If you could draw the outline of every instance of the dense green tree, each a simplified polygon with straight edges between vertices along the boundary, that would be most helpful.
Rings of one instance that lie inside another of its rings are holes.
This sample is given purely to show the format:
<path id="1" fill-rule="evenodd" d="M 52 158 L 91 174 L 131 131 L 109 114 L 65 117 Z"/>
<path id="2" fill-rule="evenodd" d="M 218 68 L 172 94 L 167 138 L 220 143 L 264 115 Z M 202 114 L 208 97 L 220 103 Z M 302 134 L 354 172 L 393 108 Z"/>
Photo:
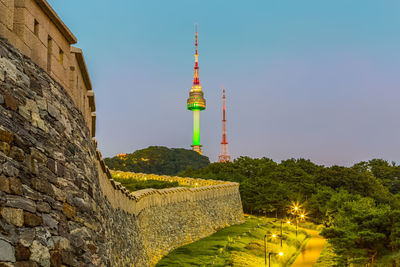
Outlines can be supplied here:
<path id="1" fill-rule="evenodd" d="M 104 159 L 109 168 L 113 170 L 129 171 L 136 172 L 169 175 L 174 175 L 187 169 L 195 170 L 206 166 L 210 163 L 208 158 L 197 153 L 191 150 L 175 148 L 170 148 L 159 146 L 151 146 L 145 149 L 138 150 L 130 154 L 122 155 L 118 155 L 114 157 Z"/>
<path id="2" fill-rule="evenodd" d="M 368 261 L 374 256 L 379 257 L 400 248 L 400 197 L 399 166 L 377 159 L 366 162 L 361 162 L 351 167 L 332 166 L 328 167 L 317 165 L 308 160 L 302 159 L 290 159 L 277 163 L 268 158 L 254 159 L 247 157 L 240 157 L 232 162 L 224 163 L 213 163 L 204 168 L 196 170 L 186 170 L 178 175 L 184 176 L 234 181 L 240 183 L 240 190 L 243 206 L 245 212 L 284 217 L 291 201 L 296 200 L 303 203 L 310 219 L 325 226 L 324 235 L 332 244 L 338 256 L 338 265 L 355 264 L 363 264 Z"/>
<path id="3" fill-rule="evenodd" d="M 342 262 L 361 264 L 367 263 L 370 259 L 386 253 L 394 249 L 393 245 L 397 246 L 397 238 L 393 236 L 392 228 L 393 226 L 393 220 L 398 220 L 395 216 L 399 213 L 393 211 L 389 205 L 377 205 L 373 199 L 369 198 L 361 198 L 356 201 L 349 201 L 342 203 L 338 211 L 335 215 L 335 219 L 330 227 L 322 230 L 322 235 L 329 239 L 331 243 L 334 247 L 337 255 L 341 258 Z"/>

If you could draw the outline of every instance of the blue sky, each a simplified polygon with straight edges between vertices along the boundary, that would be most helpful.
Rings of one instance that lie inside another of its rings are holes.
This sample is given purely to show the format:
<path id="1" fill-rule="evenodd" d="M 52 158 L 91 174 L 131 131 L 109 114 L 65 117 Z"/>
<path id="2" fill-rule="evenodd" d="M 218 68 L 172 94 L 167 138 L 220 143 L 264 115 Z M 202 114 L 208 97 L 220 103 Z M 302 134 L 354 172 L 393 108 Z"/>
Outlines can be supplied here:
<path id="1" fill-rule="evenodd" d="M 97 137 L 101 151 L 106 156 L 132 151 L 152 145 L 189 148 L 191 143 L 192 115 L 185 107 L 192 81 L 194 60 L 194 25 L 198 22 L 200 78 L 207 102 L 207 109 L 201 112 L 201 141 L 205 155 L 215 162 L 219 153 L 221 138 L 221 126 L 222 84 L 227 88 L 227 122 L 229 149 L 233 156 L 269 157 L 277 160 L 303 157 L 325 165 L 339 164 L 346 165 L 376 157 L 398 162 L 400 158 L 400 1 L 394 0 L 346 0 L 324 1 L 318 0 L 286 1 L 258 0 L 250 1 L 206 0 L 200 1 L 184 0 L 158 1 L 53 0 L 49 2 L 79 40 L 77 46 L 83 49 L 96 94 L 97 114 Z"/>

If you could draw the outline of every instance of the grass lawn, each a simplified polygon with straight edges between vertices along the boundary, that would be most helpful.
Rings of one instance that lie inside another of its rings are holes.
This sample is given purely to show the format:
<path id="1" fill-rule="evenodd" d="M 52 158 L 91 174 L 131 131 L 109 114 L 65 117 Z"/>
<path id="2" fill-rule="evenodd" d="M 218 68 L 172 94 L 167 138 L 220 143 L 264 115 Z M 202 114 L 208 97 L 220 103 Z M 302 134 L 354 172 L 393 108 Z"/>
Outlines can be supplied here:
<path id="1" fill-rule="evenodd" d="M 245 216 L 245 222 L 240 225 L 231 226 L 223 229 L 208 237 L 182 247 L 176 249 L 169 254 L 163 257 L 156 266 L 213 266 L 264 266 L 264 235 L 267 234 L 269 240 L 273 233 L 280 235 L 280 222 L 272 218 L 249 216 Z M 308 239 L 306 232 L 299 229 L 297 240 L 294 226 L 284 224 L 283 239 L 283 247 L 281 250 L 279 237 L 267 242 L 267 252 L 284 252 L 284 256 L 272 255 L 271 266 L 286 266 L 293 261 L 298 251 Z"/>
<path id="2" fill-rule="evenodd" d="M 179 182 L 174 182 L 155 180 L 141 180 L 133 178 L 124 178 L 112 177 L 115 181 L 119 182 L 130 191 L 133 192 L 139 190 L 148 188 L 159 189 L 175 187 L 179 187 L 181 186 L 177 183 Z"/>

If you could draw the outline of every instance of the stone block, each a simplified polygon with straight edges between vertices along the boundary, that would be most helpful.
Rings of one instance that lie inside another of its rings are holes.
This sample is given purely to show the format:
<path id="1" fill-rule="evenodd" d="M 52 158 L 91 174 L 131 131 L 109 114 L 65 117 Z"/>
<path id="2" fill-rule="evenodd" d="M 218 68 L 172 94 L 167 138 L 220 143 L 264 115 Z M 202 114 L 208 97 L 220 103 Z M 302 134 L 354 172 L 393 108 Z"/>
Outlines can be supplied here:
<path id="1" fill-rule="evenodd" d="M 15 248 L 15 256 L 17 261 L 22 261 L 29 260 L 31 254 L 29 249 L 21 244 L 19 242 Z"/>
<path id="2" fill-rule="evenodd" d="M 15 146 L 13 146 L 12 148 L 11 146 L 10 153 L 10 157 L 18 161 L 22 162 L 24 159 L 24 154 L 23 150 Z"/>
<path id="3" fill-rule="evenodd" d="M 60 110 L 58 109 L 53 105 L 49 103 L 47 105 L 47 110 L 51 117 L 52 116 L 54 118 L 58 120 L 60 119 L 60 114 L 61 116 Z"/>
<path id="4" fill-rule="evenodd" d="M 9 188 L 9 179 L 4 176 L 5 175 L 0 175 L 0 191 L 6 192 L 7 193 L 11 193 L 10 189 Z"/>
<path id="5" fill-rule="evenodd" d="M 37 205 L 37 209 L 39 212 L 48 213 L 51 211 L 51 208 L 49 204 L 45 202 L 38 202 Z"/>
<path id="6" fill-rule="evenodd" d="M 0 141 L 5 142 L 9 144 L 11 144 L 14 139 L 14 134 L 0 127 Z"/>
<path id="7" fill-rule="evenodd" d="M 18 176 L 19 172 L 19 171 L 10 161 L 3 164 L 3 173 L 7 176 Z"/>
<path id="8" fill-rule="evenodd" d="M 41 152 L 39 150 L 32 147 L 31 150 L 31 154 L 32 158 L 37 160 L 40 163 L 47 163 L 47 157 Z"/>
<path id="9" fill-rule="evenodd" d="M 0 240 L 0 261 L 9 262 L 14 262 L 16 261 L 15 256 L 15 250 L 13 246 L 9 243 L 1 239 Z"/>
<path id="10" fill-rule="evenodd" d="M 39 193 L 28 186 L 29 185 L 24 184 L 22 185 L 23 189 L 23 193 L 26 198 L 36 201 L 40 199 L 41 198 L 40 193 Z"/>
<path id="11" fill-rule="evenodd" d="M 66 200 L 66 192 L 60 189 L 53 185 L 51 185 L 52 189 L 52 190 L 54 193 L 54 197 L 58 200 L 62 202 L 65 202 Z"/>
<path id="12" fill-rule="evenodd" d="M 18 113 L 26 120 L 30 122 L 32 121 L 31 116 L 31 114 L 29 110 L 24 106 L 19 106 L 18 109 Z"/>
<path id="13" fill-rule="evenodd" d="M 17 101 L 13 96 L 9 95 L 5 95 L 4 98 L 4 102 L 6 105 L 6 107 L 14 111 L 18 110 L 17 109 Z"/>
<path id="14" fill-rule="evenodd" d="M 23 190 L 21 181 L 17 178 L 15 177 L 11 177 L 13 178 L 9 178 L 9 188 L 11 192 L 12 193 L 17 195 L 21 195 L 23 194 Z"/>
<path id="15" fill-rule="evenodd" d="M 14 208 L 3 207 L 1 210 L 1 214 L 4 219 L 8 222 L 14 225 L 19 227 L 23 226 L 24 222 L 24 217 L 23 210 Z"/>
<path id="16" fill-rule="evenodd" d="M 52 250 L 51 252 L 50 250 L 50 262 L 51 266 L 57 266 L 57 267 L 62 265 L 62 257 L 61 252 L 56 250 Z"/>
<path id="17" fill-rule="evenodd" d="M 50 214 L 42 214 L 42 219 L 45 226 L 46 226 L 51 230 L 57 230 L 58 228 L 58 221 L 53 218 L 52 217 Z"/>
<path id="18" fill-rule="evenodd" d="M 61 250 L 69 250 L 71 249 L 70 245 L 70 241 L 68 239 L 61 236 L 53 236 L 52 238 L 56 249 Z"/>
<path id="19" fill-rule="evenodd" d="M 17 82 L 17 73 L 19 73 L 19 72 L 16 67 L 9 59 L 3 57 L 1 58 L 0 59 L 0 67 L 9 79 L 10 79 L 14 82 Z M 6 104 L 7 106 L 7 102 L 6 100 Z"/>
<path id="20" fill-rule="evenodd" d="M 24 212 L 24 221 L 25 225 L 32 227 L 38 226 L 39 224 L 40 226 L 43 221 L 42 218 L 38 216 L 35 214 L 28 212 Z"/>
<path id="21" fill-rule="evenodd" d="M 62 256 L 62 263 L 67 265 L 69 266 L 73 266 L 75 265 L 74 256 L 72 252 L 70 251 L 63 251 L 61 252 Z"/>
<path id="22" fill-rule="evenodd" d="M 62 162 L 58 161 L 57 162 L 57 176 L 62 177 L 64 176 L 64 164 Z"/>
<path id="23" fill-rule="evenodd" d="M 36 240 L 35 240 L 30 248 L 31 253 L 30 258 L 30 260 L 35 262 L 44 267 L 50 267 L 50 256 L 49 249 Z"/>
<path id="24" fill-rule="evenodd" d="M 11 144 L 11 143 L 14 139 L 14 134 L 0 127 L 0 141 L 5 142 L 9 144 Z"/>
<path id="25" fill-rule="evenodd" d="M 10 151 L 10 145 L 8 143 L 4 142 L 0 142 L 0 151 L 4 153 L 6 155 L 8 155 Z"/>
<path id="26" fill-rule="evenodd" d="M 35 237 L 35 229 L 33 228 L 24 228 L 19 231 L 19 243 L 26 247 L 30 247 L 31 246 L 33 241 Z"/>
<path id="27" fill-rule="evenodd" d="M 40 192 L 44 193 L 48 195 L 53 196 L 54 194 L 52 187 L 52 185 L 46 180 L 41 179 L 37 178 L 34 178 L 30 181 L 32 181 L 32 188 Z"/>
<path id="28" fill-rule="evenodd" d="M 40 97 L 39 99 L 39 96 L 36 100 L 38 107 L 41 110 L 47 110 L 47 103 L 46 99 Z M 42 88 L 41 87 L 40 83 L 39 82 L 37 86 L 39 88 L 37 89 L 36 90 L 36 91 Z M 31 85 L 31 89 L 33 85 L 34 87 L 34 83 L 32 80 Z"/>
<path id="29" fill-rule="evenodd" d="M 54 160 L 50 158 L 49 158 L 47 162 L 47 168 L 55 174 L 56 174 L 56 164 L 55 160 Z"/>
<path id="30" fill-rule="evenodd" d="M 64 203 L 63 206 L 63 212 L 66 216 L 67 218 L 72 219 L 75 217 L 75 207 L 72 206 L 67 203 Z"/>
<path id="31" fill-rule="evenodd" d="M 32 111 L 34 113 L 39 113 L 39 109 L 35 101 L 30 99 L 26 99 L 26 106 L 27 110 Z"/>
<path id="32" fill-rule="evenodd" d="M 30 212 L 36 212 L 36 203 L 31 200 L 18 196 L 13 195 L 9 195 L 5 198 L 7 199 L 6 203 L 6 207 L 7 206 L 15 208 L 19 208 Z"/>

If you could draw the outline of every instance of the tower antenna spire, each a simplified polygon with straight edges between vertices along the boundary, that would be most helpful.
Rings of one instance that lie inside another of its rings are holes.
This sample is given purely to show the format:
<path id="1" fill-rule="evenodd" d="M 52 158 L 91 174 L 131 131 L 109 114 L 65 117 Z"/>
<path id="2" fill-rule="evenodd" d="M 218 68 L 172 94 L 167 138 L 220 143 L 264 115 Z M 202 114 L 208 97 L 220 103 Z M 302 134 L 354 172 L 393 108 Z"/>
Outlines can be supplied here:
<path id="1" fill-rule="evenodd" d="M 193 80 L 193 84 L 189 93 L 189 97 L 187 100 L 187 109 L 193 111 L 193 143 L 191 146 L 193 150 L 201 154 L 202 152 L 200 142 L 200 111 L 206 109 L 206 102 L 204 98 L 204 94 L 201 87 L 199 77 L 198 53 L 198 41 L 197 24 L 195 24 L 195 62 Z"/>
<path id="2" fill-rule="evenodd" d="M 225 88 L 223 85 L 223 112 L 222 129 L 222 133 L 221 152 L 218 159 L 219 162 L 229 162 L 231 161 L 231 157 L 229 153 L 228 152 L 228 144 L 226 136 L 226 120 L 225 113 L 226 109 L 225 102 L 226 97 L 225 96 Z"/>

